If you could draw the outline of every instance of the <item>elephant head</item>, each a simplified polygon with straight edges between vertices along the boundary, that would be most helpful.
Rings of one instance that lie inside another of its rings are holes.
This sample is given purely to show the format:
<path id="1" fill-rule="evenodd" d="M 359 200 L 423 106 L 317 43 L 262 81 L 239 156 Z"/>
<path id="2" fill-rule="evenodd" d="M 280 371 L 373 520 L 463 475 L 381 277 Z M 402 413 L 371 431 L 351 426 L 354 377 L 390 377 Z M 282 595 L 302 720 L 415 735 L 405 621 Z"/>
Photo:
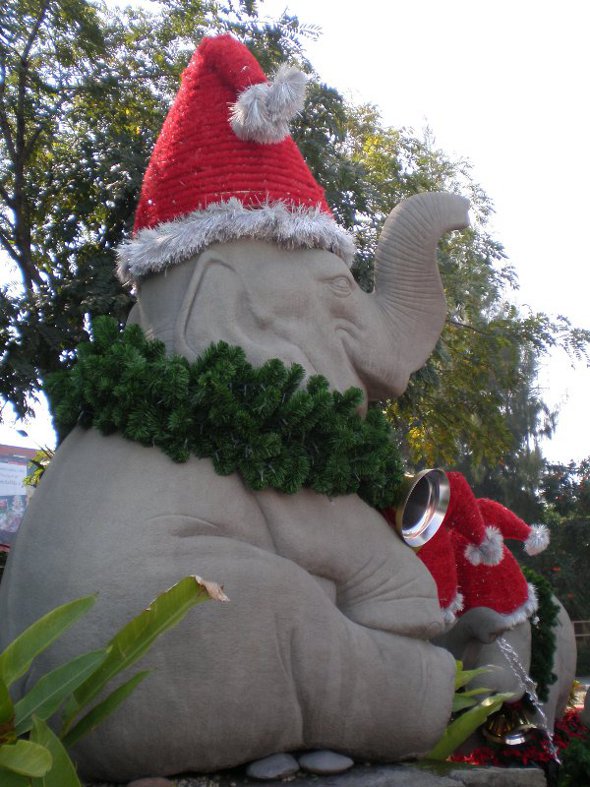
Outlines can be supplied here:
<path id="1" fill-rule="evenodd" d="M 442 233 L 468 225 L 468 201 L 457 195 L 445 193 L 423 193 L 402 202 L 387 218 L 377 249 L 375 292 L 368 294 L 359 287 L 342 258 L 324 249 L 282 249 L 273 243 L 252 239 L 240 239 L 225 243 L 214 243 L 196 256 L 159 274 L 142 279 L 138 286 L 138 300 L 129 320 L 140 324 L 148 336 L 162 339 L 169 350 L 193 359 L 213 342 L 221 340 L 243 347 L 250 362 L 258 365 L 275 356 L 287 363 L 299 362 L 308 374 L 323 374 L 335 389 L 360 386 L 371 400 L 402 394 L 411 373 L 423 365 L 439 337 L 445 319 L 446 303 L 436 260 L 436 246 Z"/>

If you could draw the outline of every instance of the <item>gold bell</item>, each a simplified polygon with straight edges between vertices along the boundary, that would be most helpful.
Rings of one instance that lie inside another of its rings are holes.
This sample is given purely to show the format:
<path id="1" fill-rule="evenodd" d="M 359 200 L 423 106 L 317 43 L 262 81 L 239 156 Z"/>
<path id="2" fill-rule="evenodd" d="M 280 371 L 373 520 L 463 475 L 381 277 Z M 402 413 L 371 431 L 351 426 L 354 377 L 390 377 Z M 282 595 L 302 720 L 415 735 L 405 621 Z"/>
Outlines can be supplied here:
<path id="1" fill-rule="evenodd" d="M 536 725 L 530 721 L 522 707 L 511 707 L 505 704 L 500 710 L 495 713 L 490 715 L 484 724 L 482 730 L 484 737 L 492 742 L 512 746 L 522 744 L 530 738 L 530 734 L 532 730 L 536 729 Z"/>

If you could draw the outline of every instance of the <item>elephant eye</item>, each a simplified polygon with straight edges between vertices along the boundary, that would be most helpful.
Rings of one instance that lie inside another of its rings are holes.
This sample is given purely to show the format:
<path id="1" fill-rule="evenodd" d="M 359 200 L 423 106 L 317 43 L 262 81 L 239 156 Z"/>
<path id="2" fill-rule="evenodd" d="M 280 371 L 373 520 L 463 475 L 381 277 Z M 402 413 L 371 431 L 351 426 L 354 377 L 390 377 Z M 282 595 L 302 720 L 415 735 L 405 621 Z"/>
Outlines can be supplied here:
<path id="1" fill-rule="evenodd" d="M 352 290 L 352 285 L 348 277 L 342 275 L 336 277 L 332 279 L 328 282 L 330 287 L 335 294 L 340 297 L 345 297 L 351 294 Z"/>

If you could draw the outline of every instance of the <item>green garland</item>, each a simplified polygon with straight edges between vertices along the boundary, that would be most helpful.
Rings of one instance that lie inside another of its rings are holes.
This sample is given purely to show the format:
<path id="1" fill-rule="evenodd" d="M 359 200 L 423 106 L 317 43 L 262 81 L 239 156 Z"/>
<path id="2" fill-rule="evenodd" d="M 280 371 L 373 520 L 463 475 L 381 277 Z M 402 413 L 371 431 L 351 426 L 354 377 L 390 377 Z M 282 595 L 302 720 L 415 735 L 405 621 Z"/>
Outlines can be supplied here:
<path id="1" fill-rule="evenodd" d="M 553 591 L 549 582 L 538 573 L 528 567 L 520 566 L 526 579 L 535 586 L 538 600 L 538 609 L 535 617 L 531 621 L 532 640 L 531 645 L 531 660 L 530 675 L 537 685 L 537 694 L 542 703 L 548 700 L 549 687 L 557 680 L 557 675 L 552 671 L 556 642 L 554 630 L 557 620 L 559 609 L 553 598 Z"/>
<path id="2" fill-rule="evenodd" d="M 257 369 L 248 364 L 243 349 L 221 342 L 210 347 L 193 364 L 180 356 L 166 356 L 164 343 L 147 340 L 139 326 L 131 325 L 121 332 L 114 318 L 102 317 L 94 322 L 94 341 L 79 345 L 74 367 L 51 375 L 46 386 L 60 440 L 76 425 L 96 428 L 104 434 L 118 433 L 143 445 L 156 446 L 177 462 L 186 462 L 191 455 L 210 458 L 218 475 L 239 472 L 247 486 L 257 491 L 269 487 L 290 494 L 304 487 L 331 496 L 356 493 L 372 506 L 384 508 L 395 504 L 404 469 L 387 420 L 379 409 L 370 409 L 364 420 L 357 413 L 363 393 L 354 387 L 343 393 L 329 390 L 328 380 L 318 375 L 309 378 L 303 388 L 304 369 L 296 363 L 288 368 L 276 358 Z"/>

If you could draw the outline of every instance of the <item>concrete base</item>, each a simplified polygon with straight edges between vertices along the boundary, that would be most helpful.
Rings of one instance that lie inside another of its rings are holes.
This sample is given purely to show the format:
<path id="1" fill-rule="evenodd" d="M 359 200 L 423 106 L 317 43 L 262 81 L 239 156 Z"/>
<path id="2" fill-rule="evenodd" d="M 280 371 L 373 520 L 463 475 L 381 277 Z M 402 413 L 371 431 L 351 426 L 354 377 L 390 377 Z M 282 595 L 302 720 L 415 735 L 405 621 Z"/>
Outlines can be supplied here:
<path id="1" fill-rule="evenodd" d="M 341 787 L 546 787 L 547 783 L 543 770 L 536 768 L 512 768 L 476 767 L 451 763 L 440 764 L 376 765 L 366 766 L 358 765 L 343 774 L 321 777 L 301 772 L 284 780 L 260 781 L 246 777 L 243 768 L 216 774 L 201 776 L 185 776 L 170 780 L 177 787 L 241 787 L 245 785 L 275 787 L 286 785 L 290 787 Z M 86 787 L 119 787 L 118 785 L 94 784 Z"/>

